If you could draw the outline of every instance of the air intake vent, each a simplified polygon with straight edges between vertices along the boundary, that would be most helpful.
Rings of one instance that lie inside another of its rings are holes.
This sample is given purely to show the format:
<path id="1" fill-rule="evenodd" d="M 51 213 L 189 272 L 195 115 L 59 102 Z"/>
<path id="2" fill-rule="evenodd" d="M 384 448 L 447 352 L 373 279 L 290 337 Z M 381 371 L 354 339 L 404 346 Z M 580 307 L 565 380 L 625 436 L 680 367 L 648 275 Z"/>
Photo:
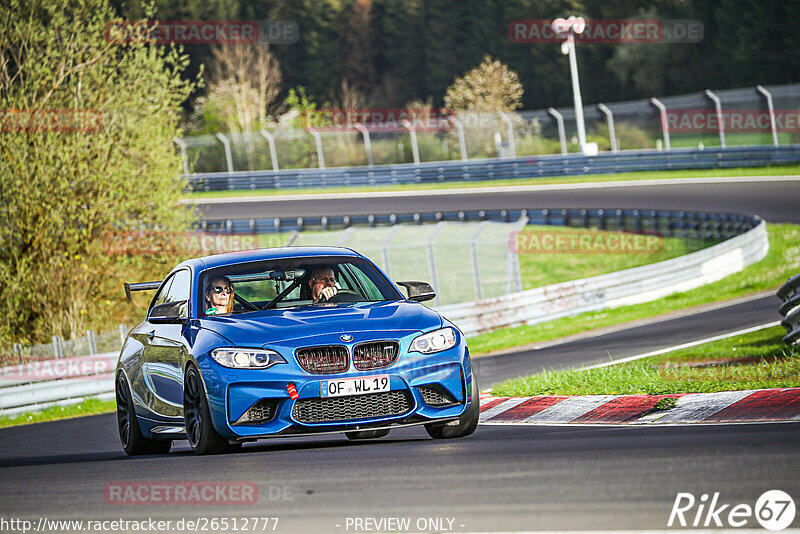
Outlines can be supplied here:
<path id="1" fill-rule="evenodd" d="M 248 425 L 264 423 L 272 419 L 276 415 L 277 400 L 273 399 L 262 399 L 253 404 L 233 425 Z"/>
<path id="2" fill-rule="evenodd" d="M 348 367 L 348 354 L 347 349 L 343 346 L 320 346 L 303 348 L 296 350 L 296 357 L 301 367 L 310 373 L 321 374 L 344 372 Z"/>
<path id="3" fill-rule="evenodd" d="M 459 404 L 451 394 L 439 386 L 428 385 L 419 387 L 419 390 L 425 403 L 429 406 L 439 408 Z"/>
<path id="4" fill-rule="evenodd" d="M 385 341 L 381 342 L 372 342 L 356 345 L 353 350 L 353 362 L 355 367 L 359 370 L 365 371 L 377 369 L 389 366 L 395 362 L 398 356 L 398 343 L 391 341 Z"/>
<path id="5" fill-rule="evenodd" d="M 293 409 L 293 418 L 302 423 L 322 423 L 374 418 L 379 418 L 405 414 L 413 408 L 414 404 L 408 389 L 378 393 L 341 397 L 305 399 L 297 401 Z"/>

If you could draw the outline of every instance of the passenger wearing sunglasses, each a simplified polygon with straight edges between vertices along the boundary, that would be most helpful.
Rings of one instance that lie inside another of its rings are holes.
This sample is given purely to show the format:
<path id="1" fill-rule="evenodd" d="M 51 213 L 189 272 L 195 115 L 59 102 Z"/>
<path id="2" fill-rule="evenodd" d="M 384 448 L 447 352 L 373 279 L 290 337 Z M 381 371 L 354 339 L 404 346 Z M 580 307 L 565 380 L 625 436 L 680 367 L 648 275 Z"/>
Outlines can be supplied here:
<path id="1" fill-rule="evenodd" d="M 208 307 L 205 311 L 205 315 L 216 315 L 233 312 L 234 300 L 233 295 L 234 289 L 233 285 L 227 277 L 218 276 L 209 281 L 205 293 L 205 297 Z"/>

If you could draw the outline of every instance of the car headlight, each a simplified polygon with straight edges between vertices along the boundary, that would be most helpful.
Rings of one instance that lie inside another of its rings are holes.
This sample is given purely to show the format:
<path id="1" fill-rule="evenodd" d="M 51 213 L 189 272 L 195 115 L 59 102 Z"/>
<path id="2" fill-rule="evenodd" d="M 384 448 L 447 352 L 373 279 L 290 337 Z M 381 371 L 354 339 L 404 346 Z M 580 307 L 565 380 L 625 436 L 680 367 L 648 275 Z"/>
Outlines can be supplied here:
<path id="1" fill-rule="evenodd" d="M 236 348 L 218 348 L 211 351 L 211 356 L 218 364 L 231 368 L 254 368 L 265 369 L 280 363 L 287 363 L 285 359 L 275 351 L 264 349 Z"/>
<path id="2" fill-rule="evenodd" d="M 420 352 L 426 354 L 438 352 L 451 348 L 456 345 L 456 335 L 454 329 L 450 327 L 440 329 L 418 336 L 412 342 L 408 352 Z"/>

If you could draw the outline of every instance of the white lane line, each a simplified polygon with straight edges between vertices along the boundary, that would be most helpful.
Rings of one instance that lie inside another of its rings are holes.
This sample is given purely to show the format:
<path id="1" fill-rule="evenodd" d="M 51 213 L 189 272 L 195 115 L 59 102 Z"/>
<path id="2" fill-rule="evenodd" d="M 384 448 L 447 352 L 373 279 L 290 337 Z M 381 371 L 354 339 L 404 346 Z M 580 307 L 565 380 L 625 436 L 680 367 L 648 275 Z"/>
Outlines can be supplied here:
<path id="1" fill-rule="evenodd" d="M 525 401 L 530 399 L 532 397 L 513 397 L 485 411 L 481 412 L 480 421 L 485 421 L 518 405 Z"/>
<path id="2" fill-rule="evenodd" d="M 782 176 L 757 176 L 660 179 L 595 182 L 581 183 L 553 184 L 487 187 L 477 187 L 454 189 L 413 190 L 385 191 L 368 191 L 336 193 L 321 192 L 312 194 L 296 194 L 208 198 L 188 199 L 180 199 L 181 204 L 229 204 L 263 202 L 279 202 L 326 199 L 324 200 L 377 198 L 466 195 L 488 193 L 504 193 L 594 189 L 661 186 L 718 183 L 779 182 L 800 181 L 800 175 L 784 175 Z"/>
<path id="3" fill-rule="evenodd" d="M 675 408 L 661 412 L 655 412 L 636 420 L 632 424 L 647 423 L 685 423 L 700 422 L 704 419 L 751 395 L 756 390 L 746 390 L 728 392 L 692 394 L 679 397 Z"/>
<path id="4" fill-rule="evenodd" d="M 567 423 L 595 409 L 613 399 L 617 397 L 616 395 L 588 395 L 586 396 L 569 397 L 522 421 L 524 423 L 551 423 L 558 422 Z"/>
<path id="5" fill-rule="evenodd" d="M 739 335 L 742 335 L 775 326 L 780 325 L 780 320 L 740 330 L 689 342 L 669 347 L 646 353 L 606 362 L 576 369 L 577 370 L 583 370 L 600 368 L 619 364 L 683 349 Z"/>

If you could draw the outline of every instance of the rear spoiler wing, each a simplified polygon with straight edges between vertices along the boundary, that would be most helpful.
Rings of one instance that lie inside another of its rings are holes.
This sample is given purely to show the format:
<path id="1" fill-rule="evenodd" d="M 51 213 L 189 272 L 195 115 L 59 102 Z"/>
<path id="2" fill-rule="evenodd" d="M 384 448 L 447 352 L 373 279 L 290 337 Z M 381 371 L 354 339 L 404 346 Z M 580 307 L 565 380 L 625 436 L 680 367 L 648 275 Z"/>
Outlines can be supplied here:
<path id="1" fill-rule="evenodd" d="M 132 292 L 136 291 L 155 290 L 159 288 L 162 282 L 163 281 L 154 281 L 152 282 L 128 283 L 124 283 L 124 287 L 127 299 L 130 301 L 132 298 Z"/>

